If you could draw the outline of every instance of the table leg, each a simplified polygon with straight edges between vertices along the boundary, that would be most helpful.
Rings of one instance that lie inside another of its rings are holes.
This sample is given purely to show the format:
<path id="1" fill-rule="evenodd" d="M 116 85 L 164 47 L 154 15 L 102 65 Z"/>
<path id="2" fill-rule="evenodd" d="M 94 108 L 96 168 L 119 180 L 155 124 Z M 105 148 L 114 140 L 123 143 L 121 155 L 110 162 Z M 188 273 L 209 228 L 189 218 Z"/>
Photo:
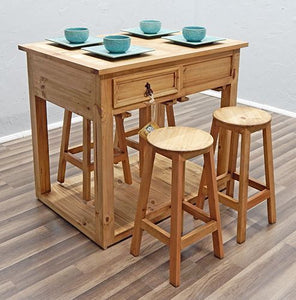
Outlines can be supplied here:
<path id="1" fill-rule="evenodd" d="M 36 96 L 34 92 L 33 74 L 33 70 L 31 62 L 31 58 L 29 54 L 27 58 L 28 72 L 29 87 L 30 103 L 31 125 L 32 134 L 33 154 L 34 165 L 35 187 L 35 191 L 37 198 L 40 198 L 41 194 L 45 193 L 50 192 L 51 188 L 50 178 L 49 157 L 48 135 L 47 122 L 47 116 L 46 101 L 41 98 Z"/>
<path id="2" fill-rule="evenodd" d="M 40 199 L 41 194 L 45 193 L 50 192 L 51 188 L 50 178 L 49 159 L 48 135 L 47 122 L 47 116 L 46 101 L 34 95 L 30 97 L 31 124 L 32 130 L 33 157 L 34 161 L 35 188 L 36 196 Z"/>
<path id="3" fill-rule="evenodd" d="M 94 106 L 93 128 L 94 132 L 94 191 L 95 213 L 95 239 L 98 244 L 105 249 L 114 242 L 114 197 L 113 182 L 114 178 L 113 171 L 113 127 L 112 102 L 112 84 L 111 80 L 102 80 L 98 85 L 100 84 L 100 93 L 98 96 L 98 101 Z"/>
<path id="4" fill-rule="evenodd" d="M 239 68 L 239 64 L 240 50 L 235 50 L 233 55 L 232 64 L 232 68 L 231 72 L 233 79 L 232 84 L 228 85 L 222 90 L 221 101 L 221 107 L 234 106 L 236 105 L 237 97 L 238 73 Z M 217 171 L 217 175 L 223 174 L 227 171 L 228 165 L 230 146 L 230 132 L 226 130 L 221 130 L 220 133 L 219 143 Z"/>

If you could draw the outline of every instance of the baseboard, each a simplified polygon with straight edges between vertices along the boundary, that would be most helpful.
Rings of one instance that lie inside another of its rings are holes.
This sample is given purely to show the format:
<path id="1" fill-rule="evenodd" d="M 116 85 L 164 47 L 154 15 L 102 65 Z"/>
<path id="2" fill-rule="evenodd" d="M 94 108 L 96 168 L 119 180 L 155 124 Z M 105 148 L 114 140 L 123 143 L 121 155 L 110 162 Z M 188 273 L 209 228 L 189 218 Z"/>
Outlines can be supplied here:
<path id="1" fill-rule="evenodd" d="M 0 138 L 0 144 L 11 141 L 16 139 L 23 138 L 29 136 L 31 136 L 31 130 L 28 130 L 19 132 L 9 135 L 1 137 Z M 59 121 L 59 122 L 52 123 L 48 125 L 48 130 L 50 130 L 62 127 L 63 123 L 63 121 Z M 80 116 L 76 116 L 71 119 L 72 124 L 77 123 L 82 121 L 82 117 Z"/>
<path id="2" fill-rule="evenodd" d="M 284 115 L 294 118 L 296 118 L 296 113 L 286 110 L 272 106 L 248 100 L 243 99 L 241 98 L 237 98 L 237 102 L 241 104 L 242 104 L 258 108 L 272 112 L 273 112 Z M 200 93 L 205 94 L 211 96 L 220 98 L 221 92 L 216 91 L 212 90 L 208 90 Z"/>
<path id="3" fill-rule="evenodd" d="M 258 108 L 273 112 L 284 115 L 294 118 L 296 118 L 296 113 L 286 110 L 271 106 L 239 98 L 237 100 L 238 103 Z M 17 133 L 1 137 L 0 138 L 0 144 L 3 143 L 17 139 L 26 137 L 31 135 L 31 130 L 27 130 L 25 131 L 17 132 Z M 212 90 L 208 90 L 200 93 L 215 97 L 220 98 L 221 92 L 216 91 Z M 58 122 L 52 123 L 48 125 L 48 129 L 50 130 L 62 127 L 63 123 L 61 120 L 60 122 Z M 80 116 L 76 116 L 72 118 L 72 123 L 82 122 L 82 117 Z"/>

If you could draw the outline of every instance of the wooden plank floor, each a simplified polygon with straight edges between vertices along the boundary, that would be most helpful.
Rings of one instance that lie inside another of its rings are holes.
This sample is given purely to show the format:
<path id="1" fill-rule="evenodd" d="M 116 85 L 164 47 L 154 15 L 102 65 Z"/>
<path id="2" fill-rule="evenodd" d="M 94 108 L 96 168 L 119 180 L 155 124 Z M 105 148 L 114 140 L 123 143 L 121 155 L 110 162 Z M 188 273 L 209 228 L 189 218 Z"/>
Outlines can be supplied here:
<path id="1" fill-rule="evenodd" d="M 247 242 L 241 245 L 236 244 L 236 213 L 220 204 L 221 211 L 225 252 L 225 257 L 222 261 L 213 256 L 210 236 L 182 251 L 181 276 L 181 287 L 173 288 L 168 282 L 168 248 L 147 234 L 144 234 L 140 257 L 135 258 L 129 254 L 130 237 L 104 251 L 35 198 L 34 189 L 31 141 L 29 137 L 13 141 L 0 145 L 0 299 L 177 299 L 296 299 L 296 133 L 296 119 L 273 113 L 273 141 L 278 222 L 272 226 L 267 223 L 265 202 L 248 212 Z M 219 101 L 215 98 L 199 94 L 191 97 L 189 102 L 176 105 L 177 124 L 210 130 L 211 112 L 219 106 Z M 262 178 L 264 170 L 263 166 L 261 134 L 257 133 L 252 136 L 251 173 L 253 177 Z M 56 179 L 56 173 L 60 140 L 60 130 L 52 130 L 50 134 L 51 167 L 52 181 Z M 72 130 L 71 137 L 74 144 L 81 140 L 80 124 L 74 124 Z M 188 230 L 196 223 L 190 216 L 185 215 L 185 226 Z M 78 170 L 74 167 L 68 166 L 67 175 L 75 175 Z M 128 119 L 127 126 L 132 126 L 136 118 Z M 169 229 L 167 220 L 162 223 L 163 228 Z"/>

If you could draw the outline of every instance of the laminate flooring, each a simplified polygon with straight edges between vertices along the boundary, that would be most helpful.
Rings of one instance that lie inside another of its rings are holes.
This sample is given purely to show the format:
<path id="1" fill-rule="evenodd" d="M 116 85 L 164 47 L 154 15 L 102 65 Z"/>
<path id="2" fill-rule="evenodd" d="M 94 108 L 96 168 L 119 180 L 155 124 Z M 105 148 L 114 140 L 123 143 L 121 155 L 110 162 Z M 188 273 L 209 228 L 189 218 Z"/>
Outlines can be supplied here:
<path id="1" fill-rule="evenodd" d="M 181 284 L 179 288 L 172 287 L 168 281 L 169 255 L 168 248 L 148 234 L 144 232 L 140 256 L 136 258 L 129 254 L 130 237 L 104 251 L 35 198 L 33 172 L 31 138 L 28 137 L 0 144 L 0 299 L 191 299 L 296 299 L 296 128 L 296 119 L 273 113 L 272 127 L 277 209 L 277 224 L 268 225 L 265 202 L 248 211 L 247 230 L 247 241 L 240 245 L 236 243 L 236 212 L 220 204 L 222 221 L 225 258 L 220 260 L 213 256 L 211 237 L 208 237 L 182 250 L 181 277 Z M 211 112 L 219 107 L 219 99 L 201 94 L 190 96 L 190 101 L 175 105 L 176 121 L 178 125 L 197 127 L 209 131 L 211 122 Z M 264 179 L 263 153 L 261 133 L 254 133 L 252 138 L 250 174 L 255 178 Z M 50 142 L 51 180 L 56 181 L 57 166 L 61 134 L 60 128 L 49 132 Z M 76 145 L 81 139 L 81 124 L 72 124 L 71 142 Z M 192 227 L 196 221 L 189 215 L 185 215 L 185 230 Z M 133 113 L 133 117 L 126 120 L 126 127 L 136 124 L 137 113 Z M 80 172 L 73 166 L 67 165 L 67 175 L 73 175 Z M 164 220 L 160 226 L 169 229 L 169 220 Z"/>

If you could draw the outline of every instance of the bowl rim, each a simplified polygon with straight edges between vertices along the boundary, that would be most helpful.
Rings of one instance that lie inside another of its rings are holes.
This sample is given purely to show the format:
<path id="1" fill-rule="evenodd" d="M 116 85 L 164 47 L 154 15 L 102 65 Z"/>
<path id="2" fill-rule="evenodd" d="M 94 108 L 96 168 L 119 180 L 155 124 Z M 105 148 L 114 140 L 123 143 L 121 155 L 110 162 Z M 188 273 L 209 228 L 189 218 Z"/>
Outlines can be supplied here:
<path id="1" fill-rule="evenodd" d="M 110 35 L 106 36 L 102 39 L 110 40 L 110 41 L 114 40 L 118 41 L 119 40 L 128 40 L 132 39 L 128 36 L 122 35 Z"/>
<path id="2" fill-rule="evenodd" d="M 85 27 L 72 27 L 64 29 L 65 32 L 71 32 L 84 31 L 82 32 L 86 31 L 89 31 L 89 29 Z"/>
<path id="3" fill-rule="evenodd" d="M 184 30 L 190 30 L 194 31 L 199 30 L 205 30 L 207 29 L 203 26 L 186 26 L 182 28 L 184 29 L 182 30 L 186 29 Z"/>
<path id="4" fill-rule="evenodd" d="M 140 21 L 140 25 L 142 23 L 161 23 L 161 21 L 157 20 L 150 19 L 152 20 L 148 19 L 146 20 L 144 20 Z"/>

